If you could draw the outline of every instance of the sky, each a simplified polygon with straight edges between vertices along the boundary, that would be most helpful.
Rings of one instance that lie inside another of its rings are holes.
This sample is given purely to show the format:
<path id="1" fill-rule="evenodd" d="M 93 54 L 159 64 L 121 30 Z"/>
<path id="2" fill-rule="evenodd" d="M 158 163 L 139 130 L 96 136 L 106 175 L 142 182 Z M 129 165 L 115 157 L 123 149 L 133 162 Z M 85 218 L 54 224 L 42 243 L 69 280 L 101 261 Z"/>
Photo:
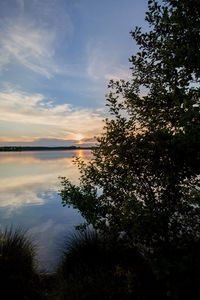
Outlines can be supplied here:
<path id="1" fill-rule="evenodd" d="M 129 33 L 136 26 L 146 27 L 144 20 L 147 7 L 147 0 L 33 0 L 0 0 L 0 146 L 16 145 L 47 146 L 94 145 L 95 141 L 94 136 L 101 135 L 103 124 L 103 119 L 108 115 L 105 106 L 106 100 L 105 96 L 108 92 L 107 86 L 110 79 L 129 79 L 131 75 L 129 57 L 137 51 L 136 45 Z"/>

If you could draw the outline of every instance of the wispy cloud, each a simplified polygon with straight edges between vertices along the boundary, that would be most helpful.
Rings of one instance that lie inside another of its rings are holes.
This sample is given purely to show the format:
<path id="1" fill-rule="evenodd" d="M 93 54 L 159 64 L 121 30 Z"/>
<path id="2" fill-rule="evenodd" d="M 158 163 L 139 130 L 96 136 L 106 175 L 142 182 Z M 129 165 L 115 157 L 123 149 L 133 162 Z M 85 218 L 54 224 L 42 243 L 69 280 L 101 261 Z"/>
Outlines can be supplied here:
<path id="1" fill-rule="evenodd" d="M 26 20 L 19 20 L 13 24 L 13 21 L 8 20 L 7 23 L 6 30 L 5 27 L 3 31 L 4 32 L 0 31 L 1 43 L 1 49 L 2 59 L 0 60 L 1 66 L 1 71 L 7 64 L 15 61 L 21 65 L 27 68 L 48 78 L 52 77 L 52 71 L 54 64 L 52 59 L 54 55 L 54 49 L 53 45 L 55 41 L 55 36 L 53 32 L 47 32 L 47 30 L 35 27 L 34 24 Z"/>
<path id="2" fill-rule="evenodd" d="M 110 51 L 106 51 L 103 43 L 94 41 L 90 41 L 87 46 L 87 50 L 88 62 L 87 71 L 88 75 L 91 79 L 95 81 L 99 81 L 99 80 L 107 82 L 111 79 L 117 80 L 121 79 L 125 79 L 126 80 L 130 79 L 131 71 L 127 68 L 127 64 L 126 66 L 119 63 L 120 60 L 117 54 L 117 52 L 113 51 L 112 52 L 110 48 Z"/>
<path id="3" fill-rule="evenodd" d="M 45 77 L 50 78 L 56 73 L 62 72 L 62 70 L 56 62 L 56 51 L 62 42 L 63 39 L 72 34 L 73 28 L 71 20 L 67 12 L 61 10 L 60 6 L 55 4 L 54 1 L 40 1 L 36 0 L 29 3 L 28 9 L 26 12 L 26 3 L 22 0 L 17 0 L 20 7 L 20 11 L 19 15 L 3 18 L 0 23 L 0 45 L 1 49 L 0 54 L 0 69 L 1 73 L 9 64 L 17 63 L 22 66 Z"/>

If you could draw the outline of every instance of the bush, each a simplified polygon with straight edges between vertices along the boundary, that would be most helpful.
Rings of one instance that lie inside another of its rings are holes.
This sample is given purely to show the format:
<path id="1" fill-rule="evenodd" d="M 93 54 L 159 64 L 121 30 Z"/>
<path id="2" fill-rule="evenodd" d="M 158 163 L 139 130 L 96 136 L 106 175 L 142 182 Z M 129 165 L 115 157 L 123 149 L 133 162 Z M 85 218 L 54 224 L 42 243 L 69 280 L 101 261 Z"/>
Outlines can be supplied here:
<path id="1" fill-rule="evenodd" d="M 188 241 L 182 240 L 170 244 L 167 248 L 159 249 L 155 250 L 154 254 L 153 254 L 151 259 L 154 273 L 156 277 L 163 289 L 165 295 L 167 295 L 169 300 L 172 299 L 198 299 L 200 294 L 200 241 L 199 239 L 195 241 L 193 240 Z"/>

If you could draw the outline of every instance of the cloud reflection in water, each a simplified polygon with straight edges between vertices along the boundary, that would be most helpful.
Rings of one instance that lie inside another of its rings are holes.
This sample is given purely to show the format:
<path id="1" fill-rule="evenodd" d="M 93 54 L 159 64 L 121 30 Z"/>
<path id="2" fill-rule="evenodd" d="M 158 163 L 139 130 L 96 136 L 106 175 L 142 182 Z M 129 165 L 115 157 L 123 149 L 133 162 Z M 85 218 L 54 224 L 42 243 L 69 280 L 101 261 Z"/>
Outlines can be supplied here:
<path id="1" fill-rule="evenodd" d="M 75 210 L 71 208 L 63 208 L 61 204 L 61 200 L 57 193 L 59 186 L 59 181 L 58 176 L 65 176 L 77 184 L 79 173 L 77 167 L 72 163 L 72 156 L 80 156 L 86 161 L 91 158 L 91 153 L 87 150 L 78 150 L 76 151 L 58 151 L 24 152 L 5 152 L 0 153 L 0 223 L 1 227 L 11 226 L 21 226 L 27 229 L 37 243 L 39 250 L 40 266 L 52 270 L 54 266 L 59 244 L 64 237 L 68 232 L 73 230 L 74 226 L 80 223 L 82 219 L 79 213 Z"/>

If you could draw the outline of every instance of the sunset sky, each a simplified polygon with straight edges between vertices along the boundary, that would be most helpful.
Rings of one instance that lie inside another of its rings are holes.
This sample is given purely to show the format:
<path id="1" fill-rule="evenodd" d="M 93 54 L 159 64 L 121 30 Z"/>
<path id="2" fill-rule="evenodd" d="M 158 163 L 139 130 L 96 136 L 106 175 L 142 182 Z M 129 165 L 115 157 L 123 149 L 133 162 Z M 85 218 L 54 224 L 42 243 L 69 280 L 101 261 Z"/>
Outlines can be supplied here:
<path id="1" fill-rule="evenodd" d="M 93 141 L 93 136 L 100 134 L 103 125 L 102 120 L 106 115 L 105 102 L 105 95 L 108 91 L 107 86 L 109 79 L 129 78 L 130 74 L 128 58 L 136 52 L 136 46 L 129 33 L 136 26 L 144 26 L 144 19 L 147 8 L 147 0 L 13 0 L 0 0 L 0 140 L 0 146 L 7 145 L 36 145 L 49 146 L 90 145 Z"/>

